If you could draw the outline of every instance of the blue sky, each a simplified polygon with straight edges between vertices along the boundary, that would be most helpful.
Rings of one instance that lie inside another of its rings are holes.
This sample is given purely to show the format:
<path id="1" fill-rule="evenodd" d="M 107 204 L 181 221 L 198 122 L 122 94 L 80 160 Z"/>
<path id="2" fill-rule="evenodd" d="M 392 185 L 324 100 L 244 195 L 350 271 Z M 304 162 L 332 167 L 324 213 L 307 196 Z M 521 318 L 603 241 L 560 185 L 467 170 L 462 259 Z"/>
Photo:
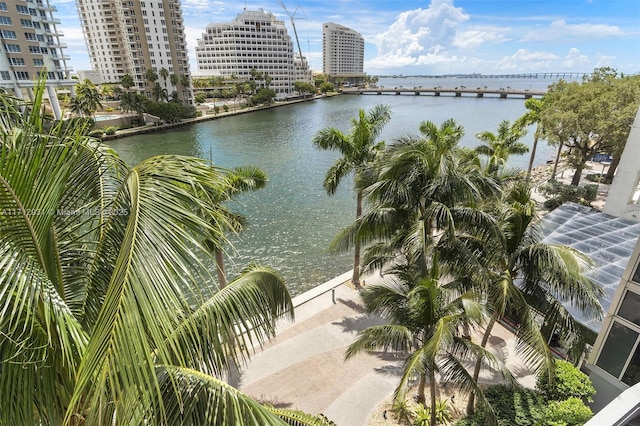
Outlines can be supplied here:
<path id="1" fill-rule="evenodd" d="M 371 75 L 477 73 L 494 74 L 534 72 L 588 72 L 597 67 L 608 66 L 625 73 L 640 74 L 640 0 L 422 0 L 385 1 L 379 0 L 282 0 L 289 12 L 293 14 L 302 50 L 314 70 L 322 71 L 322 23 L 333 22 L 352 28 L 362 34 L 365 40 L 365 72 Z M 182 0 L 183 10 L 192 72 L 196 70 L 194 47 L 208 23 L 230 22 L 245 7 L 250 10 L 262 9 L 275 14 L 286 22 L 293 40 L 291 22 L 279 0 L 222 1 L 218 0 Z M 55 16 L 63 22 L 60 26 L 74 70 L 91 69 L 73 0 L 57 0 L 58 12 Z"/>

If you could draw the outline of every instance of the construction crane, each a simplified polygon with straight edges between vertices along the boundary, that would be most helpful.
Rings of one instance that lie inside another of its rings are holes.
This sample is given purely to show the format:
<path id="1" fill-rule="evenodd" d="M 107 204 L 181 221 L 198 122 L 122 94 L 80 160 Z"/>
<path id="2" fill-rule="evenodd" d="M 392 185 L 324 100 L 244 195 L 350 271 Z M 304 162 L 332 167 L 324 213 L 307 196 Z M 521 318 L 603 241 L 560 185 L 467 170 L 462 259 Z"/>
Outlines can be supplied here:
<path id="1" fill-rule="evenodd" d="M 306 74 L 307 70 L 307 67 L 305 59 L 302 53 L 296 28 L 295 23 L 294 17 L 300 6 L 299 4 L 292 14 L 288 11 L 284 3 L 281 0 L 280 3 L 286 13 L 290 18 L 293 29 L 300 58 L 302 65 L 303 70 Z"/>

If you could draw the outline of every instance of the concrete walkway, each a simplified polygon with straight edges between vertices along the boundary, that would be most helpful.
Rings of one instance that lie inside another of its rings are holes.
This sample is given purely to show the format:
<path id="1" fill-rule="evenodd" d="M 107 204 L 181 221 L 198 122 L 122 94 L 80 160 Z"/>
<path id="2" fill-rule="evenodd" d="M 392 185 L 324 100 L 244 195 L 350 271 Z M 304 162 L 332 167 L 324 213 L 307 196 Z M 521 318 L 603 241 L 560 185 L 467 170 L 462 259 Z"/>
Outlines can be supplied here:
<path id="1" fill-rule="evenodd" d="M 366 316 L 358 292 L 346 284 L 351 274 L 347 273 L 294 299 L 296 323 L 281 323 L 277 338 L 256 353 L 238 378 L 232 379 L 231 384 L 258 400 L 283 408 L 294 408 L 313 414 L 322 413 L 340 426 L 364 426 L 374 409 L 392 394 L 400 377 L 402 360 L 388 354 L 361 354 L 348 361 L 344 361 L 344 355 L 347 347 L 355 338 L 358 331 L 381 321 Z M 495 326 L 490 342 L 490 349 L 505 362 L 525 386 L 534 386 L 535 378 L 530 370 L 514 355 L 515 341 L 512 334 L 501 326 Z M 497 373 L 484 368 L 480 381 L 486 383 L 494 383 L 499 381 Z M 365 279 L 369 286 L 377 279 L 370 277 Z"/>

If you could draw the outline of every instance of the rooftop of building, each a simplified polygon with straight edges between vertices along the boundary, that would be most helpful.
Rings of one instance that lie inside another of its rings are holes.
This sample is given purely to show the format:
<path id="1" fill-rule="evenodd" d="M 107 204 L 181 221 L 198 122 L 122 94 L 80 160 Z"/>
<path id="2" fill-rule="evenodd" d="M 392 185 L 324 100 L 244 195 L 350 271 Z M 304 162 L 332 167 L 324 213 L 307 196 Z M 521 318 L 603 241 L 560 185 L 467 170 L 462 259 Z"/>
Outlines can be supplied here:
<path id="1" fill-rule="evenodd" d="M 605 295 L 601 302 L 605 310 L 609 309 L 614 295 L 620 283 L 623 274 L 640 235 L 640 223 L 606 214 L 593 208 L 572 203 L 564 204 L 545 215 L 542 220 L 544 228 L 545 242 L 565 245 L 580 251 L 590 257 L 596 263 L 595 268 L 587 275 L 603 288 Z M 585 318 L 573 306 L 567 306 L 572 315 L 591 330 L 599 332 L 603 321 Z"/>

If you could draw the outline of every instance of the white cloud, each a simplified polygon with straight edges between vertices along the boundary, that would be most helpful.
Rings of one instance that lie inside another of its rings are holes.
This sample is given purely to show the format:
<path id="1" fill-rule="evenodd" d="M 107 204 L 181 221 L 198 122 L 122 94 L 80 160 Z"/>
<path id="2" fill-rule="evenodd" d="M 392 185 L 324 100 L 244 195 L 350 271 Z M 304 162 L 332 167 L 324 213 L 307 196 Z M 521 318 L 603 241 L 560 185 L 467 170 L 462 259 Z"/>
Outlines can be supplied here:
<path id="1" fill-rule="evenodd" d="M 395 66 L 441 62 L 446 55 L 447 47 L 453 45 L 456 38 L 458 26 L 470 18 L 461 9 L 453 6 L 453 0 L 433 0 L 427 9 L 419 9 L 402 12 L 390 26 L 387 30 L 374 36 L 372 42 L 377 46 L 377 57 L 367 62 L 368 66 L 385 69 Z"/>
<path id="2" fill-rule="evenodd" d="M 598 39 L 604 38 L 621 37 L 626 34 L 618 27 L 610 25 L 600 24 L 567 24 L 565 20 L 555 20 L 548 27 L 537 29 L 528 33 L 523 37 L 523 41 L 551 41 L 563 38 Z"/>
<path id="3" fill-rule="evenodd" d="M 563 66 L 570 69 L 584 64 L 588 64 L 589 60 L 587 56 L 582 54 L 577 48 L 571 48 L 568 53 L 565 59 L 562 63 Z"/>
<path id="4" fill-rule="evenodd" d="M 560 57 L 552 52 L 536 51 L 530 51 L 526 49 L 518 49 L 513 55 L 502 58 L 497 65 L 497 69 L 502 70 L 521 70 L 525 71 L 542 70 L 553 68 L 552 65 L 560 59 Z"/>
<path id="5" fill-rule="evenodd" d="M 503 42 L 509 39 L 500 33 L 508 31 L 505 29 L 494 28 L 489 30 L 484 30 L 478 29 L 460 32 L 458 33 L 453 41 L 453 46 L 463 49 L 474 49 L 488 42 Z"/>
<path id="6" fill-rule="evenodd" d="M 380 70 L 385 70 L 397 68 L 399 67 L 415 65 L 417 59 L 402 55 L 387 54 L 389 55 L 381 56 L 379 55 L 372 59 L 365 62 L 365 68 L 369 69 L 370 68 Z"/>
<path id="7" fill-rule="evenodd" d="M 181 4 L 182 4 L 182 11 L 193 10 L 201 11 L 206 10 L 210 10 L 212 5 L 219 9 L 224 4 L 218 1 L 212 2 L 205 0 L 182 0 Z"/>

